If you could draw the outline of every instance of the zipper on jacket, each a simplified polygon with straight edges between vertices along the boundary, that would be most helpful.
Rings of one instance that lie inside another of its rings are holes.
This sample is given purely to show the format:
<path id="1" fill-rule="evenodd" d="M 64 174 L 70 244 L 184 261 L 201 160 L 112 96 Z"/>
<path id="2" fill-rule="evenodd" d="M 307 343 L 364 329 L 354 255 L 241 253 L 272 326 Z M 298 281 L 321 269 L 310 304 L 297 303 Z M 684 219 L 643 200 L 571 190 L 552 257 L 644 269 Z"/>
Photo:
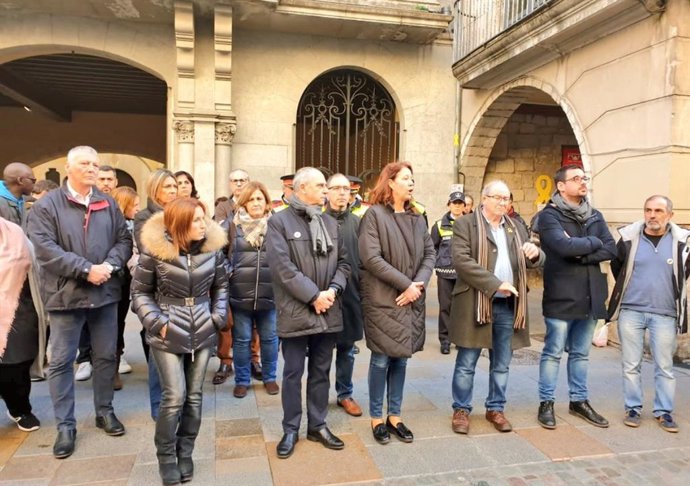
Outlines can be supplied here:
<path id="1" fill-rule="evenodd" d="M 190 327 L 192 332 L 190 333 L 191 345 L 192 350 L 191 353 L 192 362 L 194 362 L 195 354 L 195 346 L 194 339 L 195 335 L 194 322 L 193 307 L 190 307 L 190 312 L 191 316 L 190 323 Z M 192 296 L 193 289 L 192 288 L 192 282 L 191 259 L 191 255 L 187 252 L 187 268 L 189 276 L 189 296 Z"/>
<path id="2" fill-rule="evenodd" d="M 255 290 L 255 294 L 254 301 L 253 310 L 256 311 L 258 298 L 258 290 L 259 280 L 260 268 L 261 248 L 260 246 L 257 250 L 257 265 L 256 269 Z"/>

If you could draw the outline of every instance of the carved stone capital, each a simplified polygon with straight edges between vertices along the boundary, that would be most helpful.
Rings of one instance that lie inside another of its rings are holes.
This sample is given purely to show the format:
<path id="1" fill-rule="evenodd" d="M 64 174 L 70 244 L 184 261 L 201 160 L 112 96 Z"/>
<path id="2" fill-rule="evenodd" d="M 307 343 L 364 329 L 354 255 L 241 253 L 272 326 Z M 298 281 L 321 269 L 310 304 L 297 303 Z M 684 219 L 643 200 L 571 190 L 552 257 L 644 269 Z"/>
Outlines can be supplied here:
<path id="1" fill-rule="evenodd" d="M 215 144 L 232 144 L 236 130 L 236 122 L 219 122 L 215 124 Z"/>
<path id="2" fill-rule="evenodd" d="M 173 122 L 173 129 L 176 133 L 178 142 L 183 143 L 194 143 L 194 122 L 190 120 L 177 120 Z"/>

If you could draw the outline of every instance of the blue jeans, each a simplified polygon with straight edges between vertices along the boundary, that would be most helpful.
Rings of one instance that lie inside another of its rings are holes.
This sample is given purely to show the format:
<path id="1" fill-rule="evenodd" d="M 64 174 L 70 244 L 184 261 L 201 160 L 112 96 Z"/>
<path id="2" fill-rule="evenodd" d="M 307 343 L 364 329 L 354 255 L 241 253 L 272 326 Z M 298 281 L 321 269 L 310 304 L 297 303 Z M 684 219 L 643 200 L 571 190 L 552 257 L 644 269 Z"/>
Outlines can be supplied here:
<path id="1" fill-rule="evenodd" d="M 235 369 L 235 384 L 249 386 L 251 382 L 251 371 L 250 367 L 251 357 L 250 344 L 252 337 L 252 331 L 255 323 L 260 339 L 263 383 L 276 382 L 278 351 L 278 339 L 276 331 L 276 313 L 275 309 L 260 311 L 250 311 L 232 308 L 232 313 L 234 322 L 232 327 L 233 343 L 233 354 Z"/>
<path id="2" fill-rule="evenodd" d="M 74 377 L 73 364 L 83 326 L 87 325 L 90 331 L 92 352 L 94 405 L 96 416 L 104 416 L 112 412 L 113 383 L 117 367 L 117 302 L 99 308 L 77 309 L 66 311 L 49 311 L 50 327 L 51 355 L 48 380 L 58 430 L 76 430 L 76 422 L 74 414 Z"/>
<path id="3" fill-rule="evenodd" d="M 406 371 L 407 358 L 395 358 L 372 351 L 370 361 L 368 378 L 370 401 L 369 409 L 370 417 L 375 419 L 383 418 L 383 406 L 384 392 L 387 392 L 387 415 L 401 417 L 401 410 Z"/>
<path id="4" fill-rule="evenodd" d="M 642 312 L 626 309 L 622 309 L 619 316 L 618 329 L 622 350 L 622 359 L 625 411 L 634 410 L 640 413 L 642 406 L 643 391 L 641 380 L 641 366 L 643 355 L 643 346 L 645 329 L 649 330 L 649 340 L 655 368 L 655 395 L 653 412 L 656 417 L 673 411 L 676 382 L 673 372 L 673 355 L 676 348 L 676 318 L 653 313 Z"/>
<path id="5" fill-rule="evenodd" d="M 512 346 L 514 315 L 514 305 L 512 300 L 502 299 L 494 299 L 492 306 L 493 320 L 491 324 L 492 340 L 492 347 L 489 351 L 490 366 L 489 375 L 489 391 L 485 403 L 485 409 L 495 411 L 504 411 L 505 405 L 510 363 L 512 359 Z M 454 410 L 464 409 L 468 412 L 472 412 L 473 385 L 476 365 L 481 352 L 481 348 L 468 348 L 460 347 L 457 354 L 452 384 L 453 406 Z"/>
<path id="6" fill-rule="evenodd" d="M 353 393 L 353 386 L 352 379 L 355 359 L 354 348 L 354 343 L 339 343 L 336 345 L 335 376 L 335 387 L 338 401 L 343 400 L 351 397 Z"/>
<path id="7" fill-rule="evenodd" d="M 150 351 L 158 369 L 162 391 L 162 396 L 159 415 L 156 425 L 154 439 L 157 450 L 157 457 L 160 464 L 175 463 L 178 457 L 191 457 L 202 419 L 202 388 L 207 367 L 213 348 L 197 349 L 192 360 L 192 354 L 174 354 L 152 347 Z"/>
<path id="8" fill-rule="evenodd" d="M 545 317 L 546 331 L 544 346 L 540 360 L 539 387 L 539 395 L 540 401 L 554 401 L 559 369 L 560 360 L 564 350 L 568 352 L 567 370 L 570 401 L 583 401 L 588 399 L 587 379 L 589 353 L 592 345 L 592 339 L 596 324 L 596 319 L 586 319 L 564 320 L 555 318 Z"/>

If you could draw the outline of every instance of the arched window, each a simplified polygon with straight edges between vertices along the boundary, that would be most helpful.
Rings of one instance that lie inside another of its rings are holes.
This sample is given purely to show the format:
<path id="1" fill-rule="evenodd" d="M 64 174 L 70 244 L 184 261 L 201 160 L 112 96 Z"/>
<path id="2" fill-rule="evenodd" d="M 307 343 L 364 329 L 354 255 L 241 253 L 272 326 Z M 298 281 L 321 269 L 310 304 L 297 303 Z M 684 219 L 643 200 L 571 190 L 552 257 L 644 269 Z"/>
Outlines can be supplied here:
<path id="1" fill-rule="evenodd" d="M 377 81 L 365 73 L 348 69 L 341 69 L 328 72 L 320 76 L 309 85 L 301 97 L 297 115 L 296 168 L 311 166 L 319 168 L 327 174 L 338 172 L 367 179 L 376 177 L 384 165 L 398 159 L 399 129 L 395 105 L 388 91 Z"/>

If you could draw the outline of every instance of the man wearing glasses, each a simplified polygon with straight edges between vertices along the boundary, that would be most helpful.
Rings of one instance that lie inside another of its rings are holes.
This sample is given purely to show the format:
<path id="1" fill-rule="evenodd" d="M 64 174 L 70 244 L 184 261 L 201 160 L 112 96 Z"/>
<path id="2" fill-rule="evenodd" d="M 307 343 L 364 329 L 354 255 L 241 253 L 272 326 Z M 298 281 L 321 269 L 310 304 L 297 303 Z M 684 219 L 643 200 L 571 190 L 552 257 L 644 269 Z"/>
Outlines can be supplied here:
<path id="1" fill-rule="evenodd" d="M 250 180 L 248 173 L 240 168 L 231 172 L 229 176 L 229 199 L 218 204 L 215 210 L 214 220 L 221 223 L 230 217 L 231 220 L 234 215 L 236 202 L 243 188 Z"/>
<path id="2" fill-rule="evenodd" d="M 561 356 L 566 348 L 568 353 L 569 412 L 598 427 L 608 427 L 609 422 L 589 405 L 587 383 L 588 358 L 597 319 L 607 318 L 605 303 L 608 293 L 606 273 L 600 268 L 600 263 L 616 257 L 616 244 L 601 213 L 592 207 L 587 200 L 587 183 L 589 179 L 578 165 L 566 165 L 558 170 L 554 176 L 557 190 L 539 217 L 539 232 L 542 247 L 547 256 L 544 271 L 543 313 L 546 325 L 546 335 L 540 362 L 539 390 L 540 404 L 537 418 L 542 427 L 553 430 L 556 426 L 554 408 L 555 392 Z"/>
<path id="3" fill-rule="evenodd" d="M 33 175 L 31 168 L 25 164 L 15 162 L 7 165 L 3 172 L 3 181 L 0 181 L 0 217 L 12 222 L 22 227 L 25 216 L 25 197 L 31 195 L 36 179 Z"/>

